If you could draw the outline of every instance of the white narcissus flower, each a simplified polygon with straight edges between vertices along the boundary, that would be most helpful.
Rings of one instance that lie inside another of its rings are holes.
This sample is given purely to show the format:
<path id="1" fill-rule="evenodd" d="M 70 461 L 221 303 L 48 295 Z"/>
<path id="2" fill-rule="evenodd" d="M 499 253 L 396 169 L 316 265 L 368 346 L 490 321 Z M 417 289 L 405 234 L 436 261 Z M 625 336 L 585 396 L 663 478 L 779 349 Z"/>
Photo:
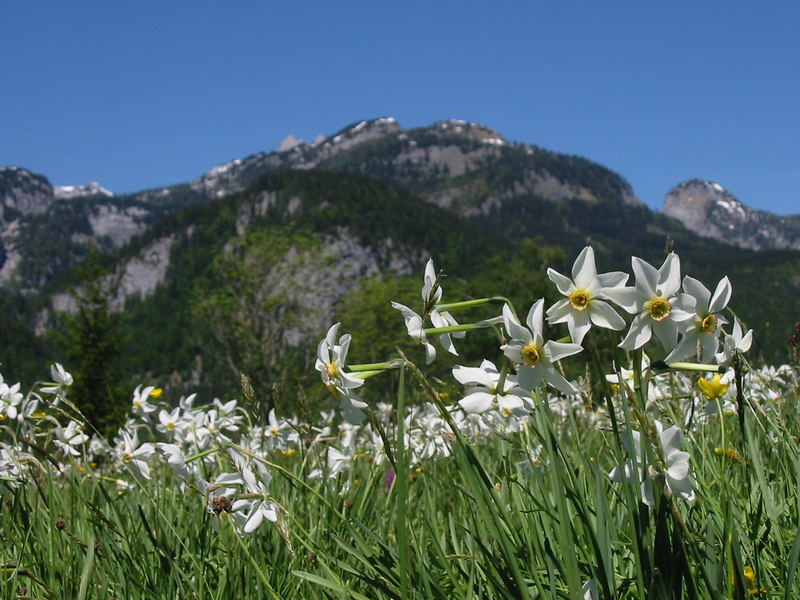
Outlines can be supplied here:
<path id="1" fill-rule="evenodd" d="M 328 331 L 325 338 L 319 343 L 315 368 L 320 372 L 323 383 L 334 396 L 340 399 L 340 406 L 344 417 L 350 422 L 357 423 L 364 419 L 363 409 L 367 408 L 367 404 L 359 399 L 353 390 L 362 386 L 365 382 L 344 371 L 345 364 L 351 338 L 349 334 L 342 335 L 336 344 L 336 337 L 340 323 L 335 323 Z"/>
<path id="2" fill-rule="evenodd" d="M 64 451 L 64 452 L 73 456 L 79 456 L 80 454 L 76 447 L 79 446 L 89 440 L 89 437 L 82 432 L 80 424 L 73 420 L 68 423 L 67 428 L 57 427 L 53 430 L 55 437 L 53 443 Z"/>
<path id="3" fill-rule="evenodd" d="M 170 411 L 161 408 L 158 418 L 159 422 L 155 427 L 159 432 L 163 433 L 170 439 L 176 437 L 180 437 L 181 430 L 186 428 L 189 423 L 181 417 L 181 409 L 179 406 Z"/>
<path id="4" fill-rule="evenodd" d="M 620 387 L 625 386 L 625 391 L 630 395 L 634 394 L 635 384 L 635 372 L 633 368 L 630 369 L 622 367 L 618 373 L 606 374 L 605 378 L 609 383 L 614 384 Z M 662 397 L 662 393 L 658 387 L 651 381 L 647 388 L 647 393 L 648 397 L 647 402 L 648 407 L 659 401 Z M 641 372 L 645 373 L 650 364 L 649 357 L 643 353 L 641 363 Z"/>
<path id="5" fill-rule="evenodd" d="M 154 386 L 147 386 L 143 388 L 140 384 L 135 389 L 133 393 L 132 406 L 132 412 L 141 416 L 146 420 L 149 418 L 149 415 L 157 410 L 157 406 L 150 404 L 149 399 L 151 395 L 157 388 Z"/>
<path id="6" fill-rule="evenodd" d="M 340 337 L 337 344 L 336 337 L 341 323 L 336 323 L 330 327 L 325 337 L 319 342 L 315 369 L 320 372 L 323 383 L 333 395 L 337 396 L 350 389 L 361 387 L 364 382 L 345 372 L 344 369 L 351 338 L 350 334 L 345 334 Z"/>
<path id="7" fill-rule="evenodd" d="M 717 285 L 713 294 L 699 281 L 689 276 L 685 276 L 683 280 L 683 289 L 690 296 L 695 299 L 695 318 L 684 322 L 687 328 L 678 344 L 666 358 L 666 362 L 678 361 L 693 356 L 699 356 L 703 362 L 709 361 L 715 354 L 718 348 L 718 340 L 721 330 L 718 325 L 727 323 L 726 319 L 718 313 L 724 310 L 730 300 L 732 292 L 731 286 L 727 277 L 723 277 Z"/>
<path id="8" fill-rule="evenodd" d="M 73 383 L 73 378 L 70 373 L 67 372 L 62 365 L 57 362 L 50 366 L 51 376 L 53 380 L 52 385 L 47 385 L 40 388 L 40 392 L 56 394 L 63 394 Z"/>
<path id="9" fill-rule="evenodd" d="M 0 415 L 12 419 L 17 418 L 18 407 L 24 396 L 19 392 L 20 386 L 20 382 L 10 386 L 5 383 L 0 374 Z"/>
<path id="10" fill-rule="evenodd" d="M 620 272 L 597 274 L 593 248 L 586 246 L 572 265 L 572 280 L 549 267 L 547 275 L 565 298 L 560 300 L 547 310 L 548 321 L 553 324 L 566 322 L 573 342 L 580 344 L 592 325 L 619 331 L 625 326 L 625 322 L 605 300 L 604 288 L 621 287 L 627 282 L 628 274 Z"/>
<path id="11" fill-rule="evenodd" d="M 137 474 L 146 479 L 151 479 L 150 468 L 148 461 L 155 451 L 155 446 L 150 442 L 139 445 L 138 436 L 135 431 L 132 436 L 125 430 L 121 430 L 121 441 L 116 450 L 119 459 L 125 467 L 132 470 L 134 475 Z"/>
<path id="12" fill-rule="evenodd" d="M 192 473 L 181 448 L 175 444 L 160 442 L 155 444 L 156 449 L 160 451 L 166 458 L 169 466 L 173 473 L 181 480 L 188 481 Z"/>
<path id="13" fill-rule="evenodd" d="M 724 338 L 722 351 L 716 355 L 716 360 L 718 364 L 725 366 L 729 365 L 737 353 L 744 353 L 750 350 L 753 339 L 753 332 L 751 328 L 747 333 L 743 333 L 743 329 L 738 319 L 735 319 L 732 334 L 726 334 Z"/>
<path id="14" fill-rule="evenodd" d="M 625 337 L 619 346 L 627 350 L 636 350 L 645 345 L 655 333 L 666 351 L 673 351 L 678 339 L 679 324 L 693 318 L 695 299 L 686 294 L 680 293 L 680 261 L 677 254 L 670 252 L 660 269 L 656 270 L 652 265 L 637 257 L 632 257 L 632 267 L 636 280 L 635 287 L 616 287 L 604 289 L 606 296 L 629 313 L 636 315 Z"/>
<path id="15" fill-rule="evenodd" d="M 690 476 L 689 453 L 682 450 L 683 438 L 682 432 L 676 425 L 665 429 L 659 421 L 654 421 L 655 426 L 658 433 L 664 457 L 666 463 L 661 471 L 664 480 L 664 484 L 670 493 L 691 503 L 695 502 L 695 497 Z M 641 468 L 643 460 L 640 431 L 630 431 L 630 438 L 623 434 L 623 443 L 632 458 L 626 461 L 622 466 L 615 467 L 609 474 L 612 481 L 619 482 L 634 483 L 641 475 Z M 650 468 L 648 474 L 641 483 L 642 502 L 653 508 L 655 503 Z M 629 439 L 633 441 L 632 448 Z"/>
<path id="16" fill-rule="evenodd" d="M 428 341 L 424 329 L 423 318 L 408 307 L 400 303 L 392 301 L 391 305 L 394 309 L 399 310 L 403 316 L 405 325 L 409 336 L 420 344 L 424 346 L 426 355 L 426 363 L 429 364 L 436 358 L 436 350 L 432 344 Z"/>
<path id="17" fill-rule="evenodd" d="M 544 324 L 544 300 L 540 299 L 532 305 L 526 320 L 527 328 L 519 323 L 507 303 L 503 308 L 503 320 L 506 331 L 512 340 L 501 347 L 504 353 L 514 364 L 518 365 L 518 384 L 523 390 L 532 391 L 543 381 L 560 391 L 567 394 L 576 393 L 577 389 L 556 370 L 554 364 L 561 359 L 578 353 L 583 349 L 579 344 L 550 341 L 545 342 L 542 335 Z"/>
<path id="18" fill-rule="evenodd" d="M 498 390 L 500 372 L 494 364 L 488 360 L 484 360 L 479 367 L 472 367 L 458 366 L 452 369 L 452 373 L 455 379 L 464 385 L 471 386 L 467 390 L 465 395 L 458 403 L 467 413 L 478 413 L 483 412 L 494 406 L 502 411 L 512 411 L 522 409 L 532 410 L 533 406 L 530 395 L 519 387 L 515 377 L 508 375 L 505 380 L 502 390 Z"/>
<path id="19" fill-rule="evenodd" d="M 426 363 L 430 364 L 436 357 L 436 349 L 428 340 L 424 330 L 425 318 L 429 318 L 433 328 L 439 328 L 457 326 L 459 322 L 447 311 L 439 311 L 436 307 L 440 303 L 443 293 L 442 288 L 438 283 L 438 279 L 432 259 L 429 259 L 425 266 L 424 280 L 421 295 L 423 303 L 423 314 L 418 314 L 407 306 L 397 302 L 391 302 L 391 306 L 401 312 L 409 336 L 425 347 Z M 465 337 L 465 332 L 438 334 L 438 338 L 443 348 L 451 354 L 459 355 L 452 342 L 452 337 L 461 338 Z"/>
<path id="20" fill-rule="evenodd" d="M 249 468 L 242 469 L 245 497 L 238 499 L 233 503 L 232 510 L 243 514 L 245 519 L 242 527 L 243 533 L 252 533 L 265 519 L 272 522 L 278 521 L 277 506 L 270 498 L 268 489 L 271 478 L 270 474 L 264 469 L 260 469 L 260 478 L 256 477 L 255 473 Z"/>

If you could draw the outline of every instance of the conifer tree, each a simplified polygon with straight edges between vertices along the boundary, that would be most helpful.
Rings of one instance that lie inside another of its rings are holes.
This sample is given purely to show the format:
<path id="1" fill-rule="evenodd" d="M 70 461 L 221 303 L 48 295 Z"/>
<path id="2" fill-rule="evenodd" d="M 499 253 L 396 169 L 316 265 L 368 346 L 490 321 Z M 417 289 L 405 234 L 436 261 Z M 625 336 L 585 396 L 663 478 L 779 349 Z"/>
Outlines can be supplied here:
<path id="1" fill-rule="evenodd" d="M 67 357 L 66 365 L 75 380 L 69 396 L 93 429 L 105 434 L 111 434 L 121 422 L 127 408 L 125 386 L 119 364 L 122 346 L 117 317 L 113 314 L 111 304 L 118 288 L 119 280 L 103 266 L 99 252 L 93 247 L 78 270 L 79 279 L 84 282 L 70 293 L 76 304 L 76 313 L 64 315 L 62 334 L 56 338 Z"/>

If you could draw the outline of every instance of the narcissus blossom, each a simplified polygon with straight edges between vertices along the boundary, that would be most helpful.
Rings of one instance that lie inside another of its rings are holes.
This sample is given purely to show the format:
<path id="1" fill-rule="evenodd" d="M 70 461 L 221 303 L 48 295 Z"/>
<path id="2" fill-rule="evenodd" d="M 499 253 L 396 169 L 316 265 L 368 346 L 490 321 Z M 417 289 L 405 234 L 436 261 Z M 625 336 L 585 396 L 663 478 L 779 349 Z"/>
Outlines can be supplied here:
<path id="1" fill-rule="evenodd" d="M 498 389 L 500 382 L 500 373 L 494 363 L 484 359 L 479 367 L 456 366 L 452 371 L 454 378 L 467 387 L 465 396 L 458 403 L 467 413 L 478 413 L 483 412 L 493 407 L 503 410 L 512 411 L 521 409 L 532 410 L 533 406 L 530 395 L 518 386 L 516 377 L 510 375 L 506 376 L 502 389 Z"/>
<path id="2" fill-rule="evenodd" d="M 690 503 L 694 503 L 695 497 L 690 476 L 689 453 L 682 450 L 683 438 L 682 430 L 675 426 L 664 429 L 660 421 L 655 421 L 655 425 L 658 432 L 665 462 L 661 469 L 654 470 L 663 478 L 663 484 L 672 494 L 685 500 Z M 649 468 L 646 475 L 642 474 L 643 456 L 640 431 L 630 431 L 630 436 L 624 434 L 622 440 L 631 458 L 622 465 L 614 468 L 609 474 L 612 481 L 619 482 L 633 483 L 640 479 L 641 487 L 642 501 L 652 508 L 655 503 L 652 482 L 653 471 Z"/>
<path id="3" fill-rule="evenodd" d="M 605 300 L 604 288 L 623 286 L 627 282 L 628 274 L 620 272 L 597 274 L 593 249 L 588 245 L 581 252 L 572 266 L 572 280 L 549 267 L 547 275 L 565 298 L 560 300 L 548 309 L 547 316 L 550 323 L 567 323 L 571 338 L 574 343 L 580 344 L 593 323 L 597 327 L 619 330 L 625 326 L 625 322 Z"/>
<path id="4" fill-rule="evenodd" d="M 713 294 L 699 281 L 686 275 L 683 280 L 683 289 L 690 296 L 695 299 L 694 318 L 684 321 L 685 329 L 680 341 L 670 354 L 665 358 L 666 362 L 678 361 L 690 357 L 700 357 L 703 362 L 707 362 L 713 358 L 718 348 L 721 329 L 720 325 L 727 324 L 727 319 L 718 313 L 725 309 L 731 297 L 732 291 L 730 283 L 727 276 L 720 280 Z"/>
<path id="5" fill-rule="evenodd" d="M 694 314 L 695 299 L 686 294 L 680 293 L 680 262 L 677 254 L 671 252 L 659 270 L 637 257 L 632 257 L 632 267 L 636 280 L 635 287 L 614 287 L 605 289 L 605 294 L 614 302 L 628 312 L 636 315 L 625 337 L 619 346 L 627 350 L 634 350 L 642 347 L 650 340 L 653 334 L 660 340 L 665 350 L 672 351 L 678 341 L 679 324 L 693 318 Z"/>
<path id="6" fill-rule="evenodd" d="M 531 307 L 526 320 L 527 327 L 521 326 L 507 304 L 503 306 L 503 320 L 506 331 L 511 338 L 509 342 L 501 347 L 504 353 L 514 364 L 518 365 L 518 384 L 523 390 L 532 391 L 543 381 L 560 391 L 568 394 L 577 392 L 576 388 L 556 370 L 555 363 L 564 358 L 578 353 L 583 349 L 579 344 L 545 341 L 542 334 L 544 325 L 544 300 L 540 299 Z"/>

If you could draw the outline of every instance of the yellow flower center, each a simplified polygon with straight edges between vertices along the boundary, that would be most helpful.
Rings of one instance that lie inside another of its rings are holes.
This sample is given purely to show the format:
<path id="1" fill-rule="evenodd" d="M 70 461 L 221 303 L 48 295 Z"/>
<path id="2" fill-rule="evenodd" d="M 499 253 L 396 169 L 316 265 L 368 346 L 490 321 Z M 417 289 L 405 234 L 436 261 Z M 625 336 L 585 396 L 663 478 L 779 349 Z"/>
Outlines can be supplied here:
<path id="1" fill-rule="evenodd" d="M 539 363 L 541 359 L 541 348 L 532 343 L 523 347 L 520 352 L 523 363 L 529 367 L 536 367 Z"/>
<path id="2" fill-rule="evenodd" d="M 669 317 L 671 313 L 672 307 L 669 301 L 662 297 L 658 296 L 649 300 L 646 304 L 646 310 L 649 316 L 654 320 L 659 322 Z"/>
<path id="3" fill-rule="evenodd" d="M 700 330 L 706 333 L 712 334 L 716 331 L 718 324 L 718 320 L 715 314 L 706 315 L 700 322 L 699 325 Z"/>
<path id="4" fill-rule="evenodd" d="M 591 298 L 588 292 L 584 289 L 577 289 L 569 295 L 568 299 L 571 306 L 576 310 L 581 312 L 587 309 L 589 306 Z"/>
<path id="5" fill-rule="evenodd" d="M 167 430 L 168 431 L 173 431 L 175 428 L 175 423 L 173 422 L 168 422 L 165 427 Z"/>
<path id="6" fill-rule="evenodd" d="M 714 400 L 722 397 L 727 391 L 729 387 L 729 383 L 722 383 L 720 374 L 715 374 L 711 380 L 703 379 L 699 379 L 697 383 L 698 387 L 704 396 L 709 400 Z"/>
<path id="7" fill-rule="evenodd" d="M 333 363 L 325 363 L 324 369 L 325 367 L 325 372 L 328 378 L 332 380 L 337 378 L 338 374 L 338 367 Z"/>
<path id="8" fill-rule="evenodd" d="M 133 455 L 127 452 L 126 452 L 122 454 L 122 459 L 125 464 L 127 464 L 131 462 L 133 458 Z"/>

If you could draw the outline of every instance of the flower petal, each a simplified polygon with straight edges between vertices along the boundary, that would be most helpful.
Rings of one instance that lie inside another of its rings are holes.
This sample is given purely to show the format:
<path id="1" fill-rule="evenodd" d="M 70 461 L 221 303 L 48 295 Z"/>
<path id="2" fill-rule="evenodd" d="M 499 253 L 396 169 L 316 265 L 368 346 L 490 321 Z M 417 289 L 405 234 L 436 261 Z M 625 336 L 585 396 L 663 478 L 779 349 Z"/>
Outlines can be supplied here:
<path id="1" fill-rule="evenodd" d="M 602 292 L 604 296 L 619 306 L 628 313 L 633 314 L 638 313 L 641 308 L 639 302 L 639 297 L 634 287 L 616 287 L 612 288 L 603 288 Z"/>
<path id="2" fill-rule="evenodd" d="M 711 298 L 711 292 L 699 281 L 687 275 L 683 279 L 683 288 L 685 292 L 696 299 L 696 308 L 698 312 L 718 312 L 716 311 L 709 311 L 709 305 Z"/>
<path id="3" fill-rule="evenodd" d="M 554 283 L 561 294 L 567 296 L 573 291 L 575 287 L 572 281 L 567 277 L 559 273 L 552 268 L 548 268 L 547 273 L 550 280 Z"/>
<path id="4" fill-rule="evenodd" d="M 637 291 L 641 291 L 644 296 L 649 297 L 656 296 L 656 288 L 658 281 L 658 271 L 651 265 L 645 261 L 637 257 L 632 257 L 631 261 L 632 267 L 636 280 L 635 287 Z"/>
<path id="5" fill-rule="evenodd" d="M 589 306 L 588 312 L 592 322 L 595 326 L 616 330 L 621 330 L 625 325 L 625 320 L 607 303 L 601 300 L 593 300 Z"/>
<path id="6" fill-rule="evenodd" d="M 533 340 L 531 332 L 520 324 L 514 316 L 509 306 L 506 303 L 503 307 L 503 321 L 507 332 L 511 338 L 521 340 L 524 344 L 528 344 Z"/>
<path id="7" fill-rule="evenodd" d="M 574 355 L 582 351 L 583 347 L 579 344 L 575 343 L 567 343 L 552 341 L 547 341 L 544 346 L 544 352 L 550 362 L 557 362 L 566 357 Z"/>
<path id="8" fill-rule="evenodd" d="M 619 345 L 622 349 L 631 350 L 638 349 L 648 342 L 652 336 L 651 320 L 642 314 L 638 314 L 634 319 L 630 326 L 627 335 Z"/>
<path id="9" fill-rule="evenodd" d="M 576 287 L 581 288 L 585 288 L 590 286 L 597 276 L 595 261 L 594 252 L 591 246 L 587 246 L 581 252 L 573 264 L 572 275 Z"/>
<path id="10" fill-rule="evenodd" d="M 495 396 L 494 395 L 484 391 L 475 391 L 468 394 L 457 403 L 467 412 L 472 413 L 479 413 L 488 410 L 492 405 Z"/>
<path id="11" fill-rule="evenodd" d="M 709 306 L 709 312 L 714 313 L 722 311 L 727 305 L 730 300 L 732 293 L 732 288 L 729 280 L 727 276 L 725 276 L 719 282 L 711 299 Z"/>
<path id="12" fill-rule="evenodd" d="M 677 254 L 673 252 L 668 255 L 658 273 L 657 292 L 665 297 L 673 296 L 680 288 L 681 281 L 680 276 L 680 260 Z"/>

